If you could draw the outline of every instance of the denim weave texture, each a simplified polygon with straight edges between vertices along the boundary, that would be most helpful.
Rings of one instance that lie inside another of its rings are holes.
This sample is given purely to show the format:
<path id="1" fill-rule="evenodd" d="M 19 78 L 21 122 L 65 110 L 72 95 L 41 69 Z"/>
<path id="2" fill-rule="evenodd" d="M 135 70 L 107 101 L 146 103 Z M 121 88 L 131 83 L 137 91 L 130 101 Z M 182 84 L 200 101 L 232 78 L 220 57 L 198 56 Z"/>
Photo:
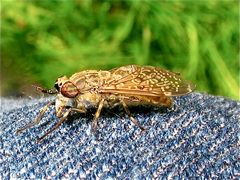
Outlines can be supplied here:
<path id="1" fill-rule="evenodd" d="M 94 135 L 91 130 L 91 123 L 93 118 L 94 110 L 84 114 L 75 113 L 55 131 L 48 136 L 40 143 L 36 143 L 37 139 L 56 124 L 59 119 L 56 117 L 54 106 L 50 107 L 39 124 L 25 131 L 19 135 L 16 135 L 16 130 L 33 121 L 43 106 L 52 99 L 47 98 L 37 99 L 11 99 L 1 98 L 0 125 L 0 179 L 59 179 L 63 178 L 72 179 L 185 179 L 193 178 L 210 179 L 232 179 L 239 178 L 240 174 L 239 138 L 240 134 L 239 122 L 240 118 L 240 102 L 220 97 L 197 93 L 193 93 L 188 95 L 174 98 L 174 105 L 171 109 L 146 107 L 141 106 L 130 108 L 132 114 L 138 121 L 147 130 L 143 132 L 130 121 L 126 113 L 119 107 L 112 109 L 104 109 L 98 121 L 97 131 Z"/>

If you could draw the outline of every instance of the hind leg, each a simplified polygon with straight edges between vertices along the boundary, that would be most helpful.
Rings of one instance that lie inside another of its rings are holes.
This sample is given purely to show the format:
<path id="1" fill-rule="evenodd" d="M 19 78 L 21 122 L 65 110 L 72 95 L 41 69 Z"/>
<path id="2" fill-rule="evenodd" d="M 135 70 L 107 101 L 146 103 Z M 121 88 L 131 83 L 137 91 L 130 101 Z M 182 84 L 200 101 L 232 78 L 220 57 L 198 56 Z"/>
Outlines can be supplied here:
<path id="1" fill-rule="evenodd" d="M 146 130 L 143 126 L 141 126 L 137 120 L 131 115 L 130 110 L 129 110 L 127 105 L 125 101 L 123 100 L 121 100 L 121 102 L 125 111 L 128 115 L 131 121 L 138 127 L 143 131 Z"/>

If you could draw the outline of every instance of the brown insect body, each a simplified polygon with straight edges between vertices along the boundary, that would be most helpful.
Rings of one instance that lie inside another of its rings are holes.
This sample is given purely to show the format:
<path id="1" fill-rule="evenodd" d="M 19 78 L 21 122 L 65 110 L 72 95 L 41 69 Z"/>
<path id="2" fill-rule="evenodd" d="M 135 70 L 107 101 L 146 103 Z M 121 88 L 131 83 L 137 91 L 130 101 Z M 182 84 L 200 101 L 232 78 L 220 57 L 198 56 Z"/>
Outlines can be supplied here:
<path id="1" fill-rule="evenodd" d="M 62 117 L 55 127 L 50 130 L 38 140 L 40 141 L 59 126 L 67 117 L 71 111 L 86 112 L 88 107 L 96 107 L 97 109 L 93 122 L 93 128 L 96 129 L 97 121 L 103 107 L 113 106 L 117 103 L 122 104 L 133 123 L 143 130 L 144 129 L 131 115 L 127 105 L 134 104 L 149 104 L 159 106 L 171 107 L 172 103 L 172 96 L 179 96 L 184 95 L 193 91 L 194 87 L 193 85 L 181 79 L 180 74 L 171 72 L 160 68 L 149 66 L 128 65 L 113 69 L 109 71 L 88 70 L 73 74 L 70 78 L 63 76 L 57 79 L 55 86 L 57 92 L 57 96 L 55 102 L 50 103 L 45 106 L 38 117 L 36 118 L 35 122 L 17 131 L 20 132 L 38 123 L 44 113 L 50 105 L 55 104 L 56 113 L 57 117 Z M 42 92 L 53 94 L 54 90 L 46 90 L 39 88 Z"/>

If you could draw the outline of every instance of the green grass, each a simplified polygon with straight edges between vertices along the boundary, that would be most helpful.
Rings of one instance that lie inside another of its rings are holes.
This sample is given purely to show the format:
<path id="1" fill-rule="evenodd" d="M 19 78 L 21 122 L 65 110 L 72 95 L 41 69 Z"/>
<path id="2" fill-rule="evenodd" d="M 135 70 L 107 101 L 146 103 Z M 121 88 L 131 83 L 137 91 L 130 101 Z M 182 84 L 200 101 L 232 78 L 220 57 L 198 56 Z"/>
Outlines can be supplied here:
<path id="1" fill-rule="evenodd" d="M 80 1 L 76 0 L 52 1 L 43 0 L 39 1 L 13 1 L 1 0 L 1 87 L 3 96 L 16 95 L 20 94 L 26 85 L 39 84 L 48 88 L 52 87 L 57 77 L 63 75 L 70 75 L 78 71 L 88 69 L 108 69 L 127 64 L 134 64 L 159 66 L 181 73 L 184 78 L 189 80 L 197 85 L 197 91 L 224 96 L 239 100 L 239 29 L 238 25 L 239 19 L 239 5 L 238 1 L 149 1 L 106 1 L 102 2 L 86 0 Z"/>

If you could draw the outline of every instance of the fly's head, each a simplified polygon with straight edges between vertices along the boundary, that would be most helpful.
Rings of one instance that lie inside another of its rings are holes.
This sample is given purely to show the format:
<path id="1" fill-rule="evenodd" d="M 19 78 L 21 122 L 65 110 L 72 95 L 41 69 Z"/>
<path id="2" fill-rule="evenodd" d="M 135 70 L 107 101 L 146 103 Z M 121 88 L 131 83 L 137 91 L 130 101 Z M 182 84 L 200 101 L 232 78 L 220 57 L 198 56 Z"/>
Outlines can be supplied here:
<path id="1" fill-rule="evenodd" d="M 74 102 L 75 98 L 79 93 L 79 91 L 75 85 L 65 76 L 62 76 L 57 79 L 54 86 L 58 92 L 56 99 L 55 104 L 56 113 L 57 117 L 61 117 L 63 114 L 64 110 L 68 107 L 73 107 Z"/>
<path id="2" fill-rule="evenodd" d="M 61 76 L 63 77 L 59 77 L 56 81 L 54 86 L 58 92 L 64 96 L 65 97 L 70 98 L 74 98 L 79 94 L 79 90 L 78 89 L 66 76 Z"/>

